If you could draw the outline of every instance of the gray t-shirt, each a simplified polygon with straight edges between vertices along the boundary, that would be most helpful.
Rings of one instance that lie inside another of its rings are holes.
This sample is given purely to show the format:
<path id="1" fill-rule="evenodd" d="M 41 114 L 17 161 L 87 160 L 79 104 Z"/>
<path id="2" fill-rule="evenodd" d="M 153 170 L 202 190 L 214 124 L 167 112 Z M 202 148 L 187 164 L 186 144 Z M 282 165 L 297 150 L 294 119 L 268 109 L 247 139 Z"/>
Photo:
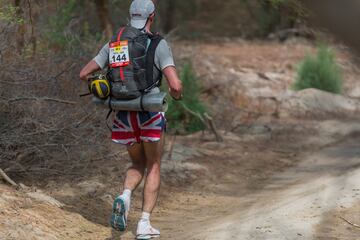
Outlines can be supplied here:
<path id="1" fill-rule="evenodd" d="M 156 49 L 155 53 L 155 57 L 154 61 L 157 68 L 163 70 L 167 67 L 171 66 L 175 66 L 175 65 L 171 49 L 166 41 L 167 40 L 162 39 Z M 109 60 L 109 45 L 108 43 L 103 46 L 103 47 L 98 54 L 93 60 L 99 65 L 101 69 L 103 69 L 108 66 Z"/>

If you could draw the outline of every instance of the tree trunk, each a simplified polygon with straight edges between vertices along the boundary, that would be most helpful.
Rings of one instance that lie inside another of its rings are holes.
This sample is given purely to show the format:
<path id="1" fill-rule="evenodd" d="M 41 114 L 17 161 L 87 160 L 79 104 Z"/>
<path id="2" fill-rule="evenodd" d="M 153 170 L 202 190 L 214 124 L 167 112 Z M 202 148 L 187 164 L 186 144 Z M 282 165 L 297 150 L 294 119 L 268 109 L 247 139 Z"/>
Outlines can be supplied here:
<path id="1" fill-rule="evenodd" d="M 29 20 L 31 30 L 30 41 L 32 48 L 32 55 L 33 57 L 36 53 L 37 47 L 37 41 L 35 33 L 35 22 L 34 22 L 37 17 L 37 15 L 33 14 L 33 12 L 31 0 L 27 0 L 29 15 Z"/>
<path id="2" fill-rule="evenodd" d="M 106 6 L 107 1 L 105 0 L 95 0 L 95 1 L 97 12 L 101 27 L 105 33 L 106 37 L 110 39 L 113 34 L 113 26 L 111 22 L 108 10 Z"/>
<path id="3" fill-rule="evenodd" d="M 174 27 L 175 19 L 175 14 L 176 2 L 175 0 L 171 0 L 167 2 L 167 5 L 165 14 L 162 20 L 165 21 L 164 28 L 165 33 L 169 33 Z"/>
<path id="4" fill-rule="evenodd" d="M 25 22 L 22 22 L 22 23 L 18 25 L 18 27 L 16 35 L 16 47 L 19 54 L 21 54 L 24 48 L 25 44 L 25 39 L 26 27 Z M 19 0 L 14 0 L 14 5 L 16 8 L 16 16 L 19 18 L 23 18 L 24 13 L 21 2 L 23 1 Z"/>
<path id="5" fill-rule="evenodd" d="M 262 22 L 261 24 L 263 37 L 265 37 L 276 29 L 276 25 L 278 24 L 276 17 L 274 16 L 275 12 L 274 10 L 272 1 L 268 0 L 262 0 L 260 4 L 261 4 L 262 11 L 262 15 L 260 19 Z"/>

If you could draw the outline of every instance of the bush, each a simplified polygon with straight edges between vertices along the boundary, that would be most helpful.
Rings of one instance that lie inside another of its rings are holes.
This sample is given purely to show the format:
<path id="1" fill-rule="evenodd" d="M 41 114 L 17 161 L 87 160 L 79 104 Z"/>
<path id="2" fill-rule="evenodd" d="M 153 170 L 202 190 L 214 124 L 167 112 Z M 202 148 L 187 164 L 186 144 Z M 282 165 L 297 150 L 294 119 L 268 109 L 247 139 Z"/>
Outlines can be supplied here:
<path id="1" fill-rule="evenodd" d="M 91 29 L 88 21 L 84 18 L 80 18 L 77 14 L 83 10 L 85 2 L 81 2 L 74 0 L 69 0 L 60 5 L 59 12 L 48 17 L 48 21 L 42 31 L 42 38 L 47 42 L 46 50 L 48 46 L 53 50 L 64 53 L 67 55 L 81 56 L 88 52 L 92 52 L 94 47 L 100 42 L 106 42 L 103 38 L 102 34 Z"/>
<path id="2" fill-rule="evenodd" d="M 172 98 L 169 102 L 169 109 L 167 113 L 167 117 L 169 126 L 171 132 L 186 133 L 192 133 L 197 131 L 204 130 L 205 127 L 201 120 L 192 114 L 185 110 L 186 108 L 190 110 L 195 113 L 202 115 L 206 112 L 206 108 L 204 104 L 200 101 L 200 85 L 196 77 L 190 64 L 185 64 L 181 72 L 180 77 L 182 81 L 183 87 L 184 97 L 181 102 L 174 101 Z"/>
<path id="3" fill-rule="evenodd" d="M 0 7 L 0 20 L 6 22 L 4 23 L 22 24 L 24 23 L 24 19 L 17 15 L 17 10 L 19 9 L 9 4 L 7 4 Z"/>
<path id="4" fill-rule="evenodd" d="M 333 51 L 329 48 L 325 46 L 321 46 L 318 51 L 317 56 L 313 56 L 309 55 L 305 57 L 299 68 L 296 81 L 293 87 L 297 90 L 300 90 L 310 88 L 314 88 L 329 92 L 340 94 L 341 93 L 342 87 L 342 76 L 341 71 L 339 67 L 335 61 L 335 57 Z"/>

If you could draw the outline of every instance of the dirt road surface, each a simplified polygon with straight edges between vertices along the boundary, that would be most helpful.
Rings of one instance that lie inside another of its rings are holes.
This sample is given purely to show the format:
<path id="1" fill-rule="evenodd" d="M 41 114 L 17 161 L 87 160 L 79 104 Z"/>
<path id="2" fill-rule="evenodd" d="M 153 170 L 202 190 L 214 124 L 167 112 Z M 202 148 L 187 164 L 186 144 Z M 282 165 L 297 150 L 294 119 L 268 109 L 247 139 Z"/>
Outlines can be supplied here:
<path id="1" fill-rule="evenodd" d="M 310 122 L 322 134 L 317 137 L 316 130 L 311 138 L 308 133 L 302 136 L 295 131 L 305 132 L 303 128 L 296 129 L 291 126 L 291 134 L 282 128 L 280 136 L 273 132 L 274 141 L 256 139 L 243 142 L 243 137 L 239 139 L 236 135 L 226 134 L 224 144 L 209 142 L 192 137 L 191 144 L 197 146 L 198 153 L 182 144 L 190 139 L 179 139 L 174 151 L 172 160 L 165 160 L 163 165 L 164 183 L 158 205 L 153 214 L 152 224 L 162 230 L 161 239 L 197 240 L 210 239 L 347 239 L 360 239 L 360 230 L 339 218 L 342 217 L 354 223 L 360 224 L 360 145 L 359 124 L 343 124 L 333 121 L 321 123 L 317 126 Z M 0 239 L 13 240 L 36 239 L 40 240 L 59 239 L 129 240 L 135 237 L 136 224 L 141 212 L 141 188 L 134 193 L 128 230 L 122 234 L 111 231 L 107 222 L 109 217 L 113 193 L 118 193 L 119 171 L 112 172 L 104 166 L 102 170 L 108 172 L 107 178 L 101 179 L 87 176 L 77 182 L 59 184 L 58 182 L 49 183 L 42 188 L 45 194 L 49 194 L 50 198 L 42 195 L 41 191 L 22 193 L 0 185 Z M 305 144 L 314 145 L 320 141 L 329 143 L 324 146 L 311 148 Z M 193 155 L 192 159 L 175 159 L 186 154 Z M 60 207 L 53 203 L 52 196 L 64 206 Z M 288 141 L 285 148 L 281 139 L 284 135 Z M 336 129 L 328 128 L 337 125 Z M 301 145 L 300 149 L 293 148 Z"/>
<path id="2" fill-rule="evenodd" d="M 262 190 L 254 194 L 238 198 L 232 208 L 233 214 L 226 216 L 213 216 L 213 223 L 199 224 L 187 234 L 177 239 L 301 239 L 313 239 L 317 238 L 334 239 L 334 232 L 328 232 L 317 231 L 317 227 L 322 221 L 327 212 L 343 208 L 351 208 L 360 197 L 360 138 L 354 138 L 343 143 L 323 149 L 308 155 L 305 159 L 296 166 L 283 173 L 273 177 L 268 185 Z M 360 239 L 360 231 L 356 229 L 348 229 L 348 232 L 343 234 L 341 239 Z M 327 228 L 337 228 L 331 225 Z M 226 205 L 220 207 L 226 209 Z M 340 218 L 336 215 L 332 218 Z"/>

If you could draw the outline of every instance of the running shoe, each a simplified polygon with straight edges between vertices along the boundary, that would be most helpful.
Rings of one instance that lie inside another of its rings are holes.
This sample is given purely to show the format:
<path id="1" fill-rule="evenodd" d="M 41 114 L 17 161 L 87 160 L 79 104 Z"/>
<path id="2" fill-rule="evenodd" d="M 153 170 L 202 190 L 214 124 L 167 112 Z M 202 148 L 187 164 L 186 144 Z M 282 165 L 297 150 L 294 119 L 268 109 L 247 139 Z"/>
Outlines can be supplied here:
<path id="1" fill-rule="evenodd" d="M 137 235 L 136 239 L 140 240 L 144 240 L 159 237 L 160 235 L 160 231 L 156 229 L 151 226 L 149 221 L 146 221 L 140 220 L 137 227 Z"/>
<path id="2" fill-rule="evenodd" d="M 125 200 L 122 196 L 118 196 L 114 201 L 113 205 L 112 214 L 110 219 L 110 223 L 113 229 L 117 230 L 118 231 L 125 231 L 127 224 L 127 218 L 128 208 Z"/>

